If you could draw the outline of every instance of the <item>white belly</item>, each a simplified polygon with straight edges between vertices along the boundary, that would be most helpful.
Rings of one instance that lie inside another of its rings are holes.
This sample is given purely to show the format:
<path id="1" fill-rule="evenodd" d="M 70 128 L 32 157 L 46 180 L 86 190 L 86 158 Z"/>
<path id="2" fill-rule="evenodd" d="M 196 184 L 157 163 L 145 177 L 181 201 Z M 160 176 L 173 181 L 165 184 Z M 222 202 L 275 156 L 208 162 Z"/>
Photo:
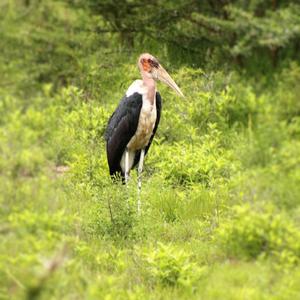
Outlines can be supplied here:
<path id="1" fill-rule="evenodd" d="M 143 104 L 141 110 L 137 129 L 134 135 L 131 139 L 127 145 L 128 150 L 137 150 L 145 148 L 148 144 L 154 129 L 155 124 L 157 116 L 156 106 L 155 99 L 153 105 L 147 100 L 143 100 Z"/>
<path id="2" fill-rule="evenodd" d="M 126 96 L 129 97 L 136 92 L 142 95 L 143 102 L 139 117 L 137 129 L 135 133 L 128 143 L 127 145 L 128 153 L 128 169 L 130 170 L 134 164 L 134 160 L 136 151 L 140 150 L 146 147 L 148 144 L 154 129 L 157 116 L 156 104 L 156 100 L 155 98 L 156 92 L 154 93 L 154 97 L 153 101 L 149 101 L 148 97 L 147 88 L 143 84 L 142 80 L 136 80 L 129 88 L 126 93 Z M 124 150 L 120 163 L 121 168 L 125 173 L 125 152 Z"/>

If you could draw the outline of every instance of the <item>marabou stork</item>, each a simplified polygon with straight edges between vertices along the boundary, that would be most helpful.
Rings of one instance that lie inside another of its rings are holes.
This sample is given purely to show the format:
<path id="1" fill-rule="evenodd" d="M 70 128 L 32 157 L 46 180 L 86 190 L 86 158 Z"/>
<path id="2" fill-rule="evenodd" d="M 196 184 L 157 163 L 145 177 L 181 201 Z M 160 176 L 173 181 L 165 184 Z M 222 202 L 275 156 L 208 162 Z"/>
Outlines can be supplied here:
<path id="1" fill-rule="evenodd" d="M 159 93 L 156 89 L 156 81 L 160 80 L 175 90 L 179 96 L 183 96 L 182 92 L 164 68 L 160 64 L 156 58 L 148 53 L 143 53 L 138 60 L 138 66 L 143 80 L 135 80 L 130 86 L 109 120 L 105 134 L 107 157 L 111 177 L 117 174 L 121 174 L 123 182 L 127 183 L 130 170 L 138 164 L 138 190 L 140 193 L 141 185 L 141 174 L 143 166 L 144 157 L 147 153 L 157 129 L 160 120 L 161 112 L 161 97 Z"/>

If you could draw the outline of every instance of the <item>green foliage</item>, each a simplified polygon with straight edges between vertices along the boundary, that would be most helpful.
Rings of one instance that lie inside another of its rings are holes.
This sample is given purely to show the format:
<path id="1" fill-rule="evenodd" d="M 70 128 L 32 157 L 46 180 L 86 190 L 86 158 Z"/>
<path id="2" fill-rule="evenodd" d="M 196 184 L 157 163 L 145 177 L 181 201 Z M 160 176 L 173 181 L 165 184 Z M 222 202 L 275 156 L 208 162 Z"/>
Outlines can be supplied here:
<path id="1" fill-rule="evenodd" d="M 160 243 L 156 249 L 145 249 L 142 254 L 146 263 L 147 272 L 149 277 L 156 283 L 160 284 L 164 286 L 181 286 L 188 289 L 193 289 L 200 277 L 204 275 L 205 271 L 205 267 L 200 268 L 200 267 L 190 261 L 191 255 L 187 253 L 182 249 L 178 249 L 171 245 L 165 245 Z"/>
<path id="2" fill-rule="evenodd" d="M 26 210 L 21 213 L 13 213 L 9 215 L 8 220 L 10 225 L 13 230 L 26 231 L 32 234 L 37 235 L 43 234 L 47 231 L 48 233 L 59 231 L 63 232 L 67 231 L 69 226 L 71 225 L 74 218 L 70 216 L 66 216 L 62 210 L 56 213 L 51 215 L 51 218 L 47 213 L 41 214 L 35 214 L 28 210 Z"/>
<path id="3" fill-rule="evenodd" d="M 87 232 L 93 236 L 111 239 L 118 241 L 134 241 L 140 239 L 144 233 L 144 228 L 137 215 L 137 205 L 136 198 L 131 196 L 136 193 L 135 189 L 124 191 L 124 186 L 120 185 L 115 187 L 114 189 L 110 189 L 109 194 L 106 190 L 104 193 L 99 192 L 96 196 L 96 203 L 95 208 L 91 213 L 89 225 L 87 223 Z M 101 194 L 101 198 L 99 199 L 100 194 Z"/>
<path id="4" fill-rule="evenodd" d="M 300 173 L 299 42 L 299 4 L 295 1 L 161 1 L 66 1 L 6 0 L 0 5 L 0 221 L 0 298 L 8 299 L 219 299 L 300 299 L 299 280 Z M 103 134 L 109 117 L 131 82 L 139 77 L 136 65 L 136 56 L 145 51 L 155 54 L 184 92 L 185 99 L 179 98 L 163 84 L 156 85 L 163 98 L 163 110 L 159 128 L 145 161 L 141 198 L 142 209 L 140 216 L 137 212 L 137 174 L 133 169 L 128 187 L 111 181 L 108 171 Z"/>
<path id="5" fill-rule="evenodd" d="M 299 94 L 299 85 L 298 83 L 300 79 L 300 69 L 299 65 L 295 63 L 291 63 L 291 65 L 280 73 L 276 79 L 278 82 L 278 88 L 275 95 L 275 100 L 278 104 L 278 110 L 277 112 L 283 120 L 290 122 L 294 120 L 300 116 L 300 106 L 297 95 Z"/>
<path id="6" fill-rule="evenodd" d="M 233 208 L 233 212 L 232 220 L 222 225 L 219 229 L 216 236 L 223 248 L 231 257 L 235 257 L 256 258 L 260 255 L 267 256 L 275 256 L 282 263 L 290 265 L 297 264 L 300 258 L 300 237 L 299 230 L 291 220 L 284 214 L 280 214 L 271 206 L 267 206 L 260 209 L 247 205 L 245 206 L 237 206 Z"/>
<path id="7" fill-rule="evenodd" d="M 254 10 L 258 8 L 258 6 L 249 12 L 241 8 L 234 7 L 233 5 L 228 7 L 229 16 L 233 19 L 233 24 L 230 25 L 234 28 L 238 28 L 238 33 L 240 39 L 231 50 L 234 55 L 242 54 L 243 55 L 249 55 L 253 48 L 262 47 L 260 48 L 266 47 L 273 50 L 284 46 L 298 37 L 300 32 L 299 22 L 298 24 L 299 16 L 299 6 L 295 4 L 290 4 L 289 6 L 278 9 L 273 8 L 273 10 L 263 9 L 259 12 Z M 254 4 L 255 0 L 250 4 Z"/>
<path id="8" fill-rule="evenodd" d="M 199 143 L 186 144 L 184 143 L 174 143 L 172 146 L 164 147 L 157 151 L 157 156 L 153 157 L 153 161 L 156 161 L 157 168 L 164 170 L 165 179 L 176 184 L 183 184 L 201 183 L 205 185 L 210 186 L 219 179 L 225 180 L 230 177 L 231 170 L 235 169 L 230 160 L 230 151 L 226 151 L 221 145 L 221 132 L 216 129 L 216 124 L 208 124 L 209 130 L 208 128 L 209 133 L 205 135 L 201 138 Z M 167 158 L 172 156 L 172 161 Z M 182 157 L 188 158 L 182 161 Z M 164 158 L 165 154 L 169 157 Z"/>

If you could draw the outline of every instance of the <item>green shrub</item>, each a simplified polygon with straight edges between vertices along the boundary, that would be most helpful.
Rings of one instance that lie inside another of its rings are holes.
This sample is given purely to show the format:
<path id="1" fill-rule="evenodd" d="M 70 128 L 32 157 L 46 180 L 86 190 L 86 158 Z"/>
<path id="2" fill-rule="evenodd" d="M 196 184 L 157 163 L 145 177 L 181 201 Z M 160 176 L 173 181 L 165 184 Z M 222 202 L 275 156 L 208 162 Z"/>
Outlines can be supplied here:
<path id="1" fill-rule="evenodd" d="M 229 257 L 237 257 L 250 259 L 254 259 L 259 256 L 276 257 L 281 263 L 293 264 L 298 263 L 300 259 L 300 232 L 294 223 L 284 214 L 277 213 L 273 206 L 268 206 L 258 209 L 248 205 L 242 206 L 234 206 L 232 219 L 221 223 L 217 231 L 215 239 L 223 248 Z"/>
<path id="2" fill-rule="evenodd" d="M 122 242 L 125 241 L 134 241 L 144 237 L 144 226 L 142 220 L 137 213 L 137 193 L 135 183 L 133 183 L 127 188 L 121 184 L 117 184 L 107 189 L 107 187 L 101 192 L 102 187 L 91 187 L 94 201 L 93 209 L 89 213 L 89 219 L 86 225 L 86 230 L 89 235 Z"/>
<path id="3" fill-rule="evenodd" d="M 195 183 L 201 183 L 207 186 L 211 186 L 213 181 L 218 179 L 227 180 L 229 179 L 231 174 L 237 167 L 232 160 L 231 151 L 225 149 L 222 145 L 222 132 L 217 129 L 215 124 L 209 124 L 209 133 L 201 137 L 200 142 L 194 143 L 190 143 L 182 142 L 171 145 L 164 145 L 158 149 L 156 147 L 154 155 L 151 153 L 150 161 L 163 175 L 167 181 L 175 185 L 178 184 L 187 185 Z"/>
<path id="4" fill-rule="evenodd" d="M 9 224 L 13 230 L 20 232 L 21 234 L 28 233 L 41 236 L 45 234 L 56 234 L 67 231 L 71 228 L 76 217 L 68 215 L 63 211 L 59 211 L 53 214 L 43 213 L 38 213 L 32 212 L 28 210 L 23 210 L 25 211 L 10 214 L 8 217 Z"/>
<path id="5" fill-rule="evenodd" d="M 285 120 L 292 121 L 294 117 L 300 117 L 300 103 L 299 99 L 300 89 L 299 85 L 300 77 L 300 67 L 298 63 L 291 63 L 289 67 L 284 69 L 281 73 L 276 76 L 276 79 L 278 83 L 278 87 L 275 92 L 276 108 L 277 112 L 281 118 Z"/>
<path id="6" fill-rule="evenodd" d="M 171 245 L 167 245 L 161 243 L 160 242 L 156 248 L 151 247 L 143 250 L 142 255 L 143 259 L 146 264 L 146 272 L 150 279 L 156 284 L 160 284 L 164 286 L 178 286 L 193 289 L 196 287 L 197 283 L 201 277 L 204 273 L 206 269 L 205 267 L 199 267 L 196 263 L 192 262 L 191 255 L 183 250 Z"/>

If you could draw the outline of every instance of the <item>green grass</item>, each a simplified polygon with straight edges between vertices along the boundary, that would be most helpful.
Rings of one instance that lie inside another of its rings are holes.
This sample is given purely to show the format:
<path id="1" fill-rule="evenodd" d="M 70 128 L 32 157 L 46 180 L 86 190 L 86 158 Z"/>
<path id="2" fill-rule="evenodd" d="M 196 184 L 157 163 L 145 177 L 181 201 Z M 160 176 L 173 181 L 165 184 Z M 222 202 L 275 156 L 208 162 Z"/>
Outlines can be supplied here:
<path id="1" fill-rule="evenodd" d="M 210 84 L 187 68 L 178 71 L 175 77 L 187 95 L 185 100 L 178 99 L 164 87 L 159 85 L 164 101 L 164 109 L 160 128 L 145 163 L 142 194 L 142 215 L 137 215 L 136 173 L 132 172 L 132 177 L 128 188 L 111 182 L 108 173 L 103 135 L 107 119 L 118 101 L 120 91 L 111 90 L 110 101 L 102 104 L 109 98 L 87 101 L 84 91 L 72 86 L 53 92 L 46 85 L 43 93 L 30 99 L 29 105 L 16 95 L 10 95 L 1 103 L 0 152 L 1 179 L 0 192 L 1 239 L 0 252 L 0 297 L 4 299 L 18 298 L 65 299 L 295 299 L 300 297 L 299 283 L 300 278 L 299 267 L 300 252 L 299 239 L 299 139 L 296 115 L 293 122 L 284 122 L 272 95 L 267 92 L 257 97 L 250 85 L 241 82 L 236 88 L 236 76 L 224 87 L 215 84 L 222 76 L 226 79 L 226 74 L 211 75 Z M 280 101 L 283 86 L 273 92 Z"/>
<path id="2" fill-rule="evenodd" d="M 295 8 L 284 3 L 276 9 L 271 5 L 261 5 L 260 1 L 252 1 L 239 21 L 227 15 L 235 6 L 224 8 L 221 2 L 215 7 L 214 0 L 194 6 L 205 10 L 204 27 L 197 23 L 188 25 L 184 11 L 178 10 L 177 18 L 185 17 L 165 31 L 155 22 L 147 29 L 152 34 L 136 33 L 134 49 L 122 48 L 114 27 L 112 33 L 102 32 L 108 25 L 102 15 L 92 14 L 82 1 L 25 1 L 9 0 L 0 5 L 0 44 L 0 299 L 265 299 L 300 299 L 300 196 L 300 111 L 299 100 L 300 64 L 291 58 L 296 58 L 298 29 Z M 109 176 L 103 136 L 107 121 L 132 81 L 140 77 L 135 63 L 138 55 L 146 51 L 153 52 L 179 85 L 186 97 L 178 98 L 165 84 L 157 84 L 163 100 L 163 110 L 159 128 L 145 161 L 142 191 L 142 214 L 137 215 L 137 173 L 133 170 L 128 187 L 112 182 Z M 287 36 L 274 32 L 272 23 L 263 21 L 280 12 L 290 13 L 291 22 Z M 265 25 L 262 33 L 267 34 L 271 25 L 273 34 L 262 44 L 260 39 L 250 39 L 242 33 L 249 27 L 259 37 L 258 21 Z M 157 9 L 153 11 L 156 21 L 175 10 L 186 2 L 169 1 L 157 17 Z M 278 62 L 276 69 L 270 66 L 272 58 Z M 241 57 L 228 61 L 235 51 Z M 228 41 L 239 48 L 230 49 Z M 251 15 L 262 14 L 253 21 Z M 222 18 L 216 19 L 216 10 Z M 233 69 L 238 64 L 239 71 Z"/>

